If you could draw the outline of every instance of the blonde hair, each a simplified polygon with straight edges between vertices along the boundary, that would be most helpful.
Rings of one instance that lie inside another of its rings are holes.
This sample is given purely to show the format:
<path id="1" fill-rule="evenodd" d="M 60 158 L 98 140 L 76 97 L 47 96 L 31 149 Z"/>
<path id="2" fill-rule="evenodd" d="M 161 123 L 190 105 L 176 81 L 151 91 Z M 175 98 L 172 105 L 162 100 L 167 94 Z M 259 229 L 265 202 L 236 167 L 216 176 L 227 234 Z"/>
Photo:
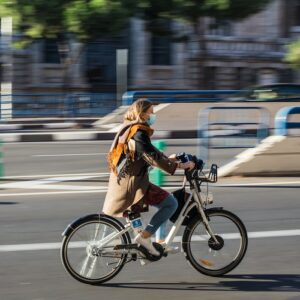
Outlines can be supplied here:
<path id="1" fill-rule="evenodd" d="M 145 98 L 141 98 L 132 103 L 132 104 L 128 109 L 124 116 L 124 121 L 130 121 L 145 122 L 145 114 L 147 111 L 153 104 L 151 101 Z"/>

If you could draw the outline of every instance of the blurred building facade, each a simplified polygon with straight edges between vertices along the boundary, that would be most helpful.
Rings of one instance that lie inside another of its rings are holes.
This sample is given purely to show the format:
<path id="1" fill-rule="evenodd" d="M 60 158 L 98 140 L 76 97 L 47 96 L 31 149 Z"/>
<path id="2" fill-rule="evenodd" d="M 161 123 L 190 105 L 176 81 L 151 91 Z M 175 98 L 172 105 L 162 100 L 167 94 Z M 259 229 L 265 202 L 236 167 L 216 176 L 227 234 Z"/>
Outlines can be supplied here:
<path id="1" fill-rule="evenodd" d="M 300 30 L 300 0 L 273 0 L 263 11 L 240 22 L 230 22 L 217 29 L 210 29 L 211 19 L 206 19 L 206 30 L 207 52 L 204 71 L 207 78 L 206 89 L 238 89 L 257 84 L 265 84 L 277 82 L 299 82 L 298 72 L 293 71 L 283 60 L 286 49 L 286 45 L 290 40 L 299 36 Z M 144 25 L 142 20 L 133 20 L 133 46 L 131 50 L 132 60 L 132 67 L 131 82 L 132 88 L 198 88 L 198 67 L 197 58 L 199 54 L 198 46 L 188 27 L 178 24 L 174 24 L 180 31 L 189 34 L 190 38 L 187 42 L 175 43 L 170 40 L 156 39 L 148 33 L 143 31 Z M 155 53 L 160 56 L 160 59 L 155 58 Z"/>
<path id="2" fill-rule="evenodd" d="M 116 75 L 116 49 L 129 48 L 129 89 L 194 89 L 199 88 L 198 71 L 198 62 L 199 52 L 196 40 L 188 26 L 176 23 L 168 24 L 189 39 L 174 41 L 167 37 L 154 36 L 145 30 L 145 21 L 133 18 L 130 28 L 122 38 L 98 41 L 89 44 L 79 58 L 68 70 L 68 74 L 60 61 L 57 44 L 50 40 L 37 42 L 25 50 L 13 50 L 13 88 L 15 92 L 61 92 L 67 87 L 68 91 L 79 92 L 83 91 L 110 92 L 115 91 Z M 229 22 L 217 29 L 211 29 L 210 24 L 214 21 L 208 18 L 205 21 L 207 26 L 206 30 L 207 52 L 204 71 L 208 80 L 205 89 L 239 89 L 255 84 L 278 82 L 300 82 L 298 72 L 292 71 L 288 65 L 282 61 L 286 50 L 286 44 L 300 34 L 300 0 L 273 0 L 265 10 L 240 22 Z M 0 44 L 0 77 L 1 75 L 1 65 L 5 64 L 5 53 L 9 49 L 4 45 Z M 74 54 L 81 47 L 77 42 L 71 42 Z"/>

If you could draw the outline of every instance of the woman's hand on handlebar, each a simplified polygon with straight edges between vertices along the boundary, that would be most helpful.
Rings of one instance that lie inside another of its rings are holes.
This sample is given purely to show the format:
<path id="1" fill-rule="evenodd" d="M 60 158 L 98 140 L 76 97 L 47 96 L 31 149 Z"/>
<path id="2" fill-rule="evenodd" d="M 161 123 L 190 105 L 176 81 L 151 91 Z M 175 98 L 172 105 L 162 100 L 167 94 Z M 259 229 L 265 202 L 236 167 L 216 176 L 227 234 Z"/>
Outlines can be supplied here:
<path id="1" fill-rule="evenodd" d="M 195 163 L 192 161 L 187 161 L 189 162 L 181 163 L 181 161 L 178 165 L 178 168 L 181 169 L 187 169 L 191 170 L 195 168 Z"/>
<path id="2" fill-rule="evenodd" d="M 195 168 L 195 163 L 192 161 L 189 161 L 185 162 L 179 162 L 178 164 L 178 168 L 181 169 L 187 169 L 191 170 Z M 176 154 L 171 154 L 168 158 L 173 161 L 178 161 L 178 155 Z"/>
<path id="3" fill-rule="evenodd" d="M 171 154 L 168 158 L 173 161 L 177 161 L 177 157 L 176 154 Z"/>

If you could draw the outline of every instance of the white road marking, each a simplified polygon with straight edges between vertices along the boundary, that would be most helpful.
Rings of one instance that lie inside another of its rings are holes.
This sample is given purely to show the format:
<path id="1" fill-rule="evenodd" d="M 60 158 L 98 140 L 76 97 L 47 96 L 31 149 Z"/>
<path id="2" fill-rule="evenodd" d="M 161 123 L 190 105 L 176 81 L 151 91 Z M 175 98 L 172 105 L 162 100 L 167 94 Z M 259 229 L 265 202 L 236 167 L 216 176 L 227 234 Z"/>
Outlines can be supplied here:
<path id="1" fill-rule="evenodd" d="M 50 184 L 52 185 L 46 184 L 42 184 L 32 185 L 26 186 L 26 182 L 25 184 L 21 185 L 16 184 L 15 186 L 10 186 L 10 188 L 27 189 L 47 190 L 51 190 L 78 191 L 86 191 L 97 190 L 95 191 L 102 190 L 107 190 L 107 187 L 95 186 L 88 186 L 62 185 Z M 4 185 L 0 185 L 0 189 L 4 187 L 5 188 L 7 187 Z"/>
<path id="2" fill-rule="evenodd" d="M 108 130 L 108 132 L 116 133 L 122 128 L 123 124 L 122 123 L 120 124 L 121 123 L 116 123 L 114 127 Z"/>
<path id="3" fill-rule="evenodd" d="M 69 141 L 71 140 L 65 141 L 54 141 L 34 142 L 25 142 L 27 143 L 15 141 L 17 142 L 11 142 L 4 146 L 9 147 L 15 145 L 19 145 L 23 147 L 23 148 L 26 147 L 34 145 L 54 145 L 52 144 L 59 145 L 67 145 L 78 144 L 87 145 L 92 144 L 111 145 L 112 141 L 113 140 L 89 140 L 79 141 L 75 140 Z M 187 139 L 185 139 L 185 142 L 192 142 L 196 144 L 196 143 L 195 139 L 191 138 Z M 167 139 L 168 141 L 172 141 L 176 142 L 176 145 L 178 143 L 178 139 Z M 169 145 L 172 146 L 172 144 Z M 1 133 L 0 136 L 1 138 Z"/>
<path id="4" fill-rule="evenodd" d="M 244 183 L 231 183 L 221 184 L 217 184 L 214 186 L 225 187 L 230 187 L 247 186 L 264 186 L 281 185 L 287 185 L 300 184 L 300 181 L 298 180 L 296 181 L 282 181 L 266 182 L 262 182 Z"/>
<path id="5" fill-rule="evenodd" d="M 164 104 L 163 102 L 162 104 L 156 105 L 154 107 L 154 113 L 156 113 L 161 110 L 169 106 L 170 104 L 171 103 L 166 103 Z"/>
<path id="6" fill-rule="evenodd" d="M 21 188 L 23 189 L 40 188 L 41 185 L 47 185 L 52 183 L 56 183 L 65 181 L 69 181 L 82 180 L 89 179 L 97 177 L 98 176 L 79 176 L 75 177 L 60 177 L 48 178 L 37 180 L 26 181 L 18 182 L 14 182 L 10 183 L 0 184 L 0 189 L 3 188 Z"/>
<path id="7" fill-rule="evenodd" d="M 75 156 L 94 156 L 103 155 L 107 155 L 107 153 L 77 153 L 73 154 L 46 154 L 32 155 L 32 157 L 58 157 Z"/>
<path id="8" fill-rule="evenodd" d="M 59 144 L 63 145 L 78 144 L 82 144 L 86 145 L 91 144 L 111 144 L 112 142 L 112 140 L 93 140 L 87 141 L 89 140 L 83 141 L 79 141 L 73 140 L 75 141 L 71 141 L 67 140 L 69 141 L 58 141 L 32 142 L 25 142 L 27 143 L 22 142 L 14 141 L 16 142 L 11 142 L 10 141 L 9 146 L 16 145 L 21 145 L 26 147 L 26 145 L 29 146 L 36 145 Z M 7 144 L 6 147 L 8 146 Z M 0 136 L 1 138 L 1 134 Z"/>
<path id="9" fill-rule="evenodd" d="M 286 230 L 270 231 L 266 231 L 248 232 L 248 238 L 259 238 L 278 237 L 298 236 L 300 235 L 300 229 L 295 229 L 293 230 Z M 227 239 L 236 239 L 240 238 L 240 235 L 236 233 L 228 233 L 220 235 Z M 204 236 L 196 236 L 191 240 L 196 241 L 201 241 L 206 240 L 208 239 Z M 174 240 L 174 242 L 181 242 L 182 238 L 183 237 L 177 236 L 176 236 Z"/>
<path id="10" fill-rule="evenodd" d="M 113 123 L 112 126 L 113 126 L 112 128 L 107 131 L 109 132 L 117 132 L 122 128 L 123 124 L 124 123 Z M 168 104 L 163 104 L 155 105 L 154 108 L 154 113 L 156 113 L 161 110 L 165 108 L 171 104 L 166 103 Z"/>
<path id="11" fill-rule="evenodd" d="M 109 176 L 110 173 L 106 172 L 101 172 L 103 173 L 75 173 L 49 174 L 30 175 L 7 176 L 0 178 L 6 180 L 12 179 L 31 178 L 41 178 L 45 177 L 49 178 L 56 177 L 61 176 L 59 177 L 70 176 L 75 176 L 73 177 L 80 176 L 89 176 L 102 177 Z"/>
<path id="12" fill-rule="evenodd" d="M 50 195 L 69 194 L 76 194 L 99 193 L 105 193 L 108 191 L 105 189 L 102 190 L 87 190 L 69 191 L 63 191 L 45 192 L 37 192 L 19 193 L 12 193 L 0 194 L 0 198 L 3 197 L 7 198 L 8 197 L 15 196 L 13 197 L 20 196 L 33 196 Z M 44 198 L 43 198 L 44 200 L 46 199 Z M 40 198 L 39 200 L 41 200 Z"/>
<path id="13" fill-rule="evenodd" d="M 35 243 L 31 244 L 24 244 L 4 245 L 0 245 L 0 252 L 5 252 L 26 251 L 45 250 L 60 249 L 62 243 Z M 248 238 L 260 238 L 279 237 L 283 237 L 300 236 L 300 229 L 294 229 L 292 230 L 288 230 L 268 231 L 264 231 L 248 232 Z M 234 239 L 239 238 L 237 234 L 228 233 L 223 236 L 227 239 Z M 173 242 L 181 242 L 183 236 L 176 236 Z M 195 241 L 203 240 L 203 236 L 195 236 Z M 71 247 L 77 248 L 83 246 L 80 241 L 80 245 L 75 244 Z"/>
<path id="14" fill-rule="evenodd" d="M 78 190 L 75 186 L 73 190 L 72 187 L 74 186 L 67 186 L 67 185 L 63 187 L 64 191 L 57 191 L 53 192 L 51 191 L 47 192 L 43 192 L 13 193 L 7 193 L 3 194 L 2 192 L 0 195 L 0 199 L 1 197 L 18 196 L 27 196 L 54 195 L 59 194 L 88 193 L 106 193 L 107 191 L 107 186 L 95 186 L 78 188 Z M 38 187 L 31 186 L 30 189 L 47 189 L 51 190 L 51 186 L 36 186 Z M 166 190 L 173 190 L 177 187 L 166 187 L 168 188 L 163 188 Z M 58 187 L 57 189 L 61 189 L 59 187 L 60 186 L 56 186 L 52 189 L 56 189 Z M 0 187 L 1 189 L 1 184 Z"/>
<path id="15" fill-rule="evenodd" d="M 109 175 L 109 173 L 98 173 L 102 175 L 81 176 L 67 177 L 51 177 L 43 179 L 37 180 L 17 182 L 8 183 L 4 184 L 0 184 L 0 189 L 21 189 L 54 190 L 64 190 L 61 192 L 55 192 L 49 191 L 45 192 L 5 193 L 1 193 L 0 197 L 19 196 L 46 195 L 64 194 L 79 193 L 102 193 L 107 192 L 107 186 L 103 186 L 97 185 L 93 186 L 79 185 L 61 185 L 54 184 L 59 182 L 80 180 L 100 177 L 104 177 Z M 280 181 L 276 182 L 245 183 L 229 184 L 216 184 L 213 186 L 220 187 L 229 187 L 266 186 L 283 185 L 287 185 L 300 184 L 300 181 Z M 181 187 L 181 184 L 173 185 L 174 186 L 162 187 L 166 190 L 175 190 Z"/>

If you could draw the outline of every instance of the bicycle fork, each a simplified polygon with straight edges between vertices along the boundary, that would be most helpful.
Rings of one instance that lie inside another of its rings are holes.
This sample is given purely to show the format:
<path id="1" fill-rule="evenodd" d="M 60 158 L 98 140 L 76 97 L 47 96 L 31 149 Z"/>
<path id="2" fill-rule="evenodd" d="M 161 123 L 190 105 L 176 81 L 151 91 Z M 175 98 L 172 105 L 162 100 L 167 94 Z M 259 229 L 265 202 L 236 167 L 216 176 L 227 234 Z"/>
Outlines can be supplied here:
<path id="1" fill-rule="evenodd" d="M 215 236 L 215 235 L 210 225 L 207 217 L 203 209 L 202 202 L 199 194 L 197 190 L 196 192 L 194 189 L 194 193 L 193 193 L 197 200 L 198 204 L 198 209 L 202 218 L 203 223 L 207 232 L 211 237 L 214 241 L 215 243 L 219 245 L 219 242 Z"/>

